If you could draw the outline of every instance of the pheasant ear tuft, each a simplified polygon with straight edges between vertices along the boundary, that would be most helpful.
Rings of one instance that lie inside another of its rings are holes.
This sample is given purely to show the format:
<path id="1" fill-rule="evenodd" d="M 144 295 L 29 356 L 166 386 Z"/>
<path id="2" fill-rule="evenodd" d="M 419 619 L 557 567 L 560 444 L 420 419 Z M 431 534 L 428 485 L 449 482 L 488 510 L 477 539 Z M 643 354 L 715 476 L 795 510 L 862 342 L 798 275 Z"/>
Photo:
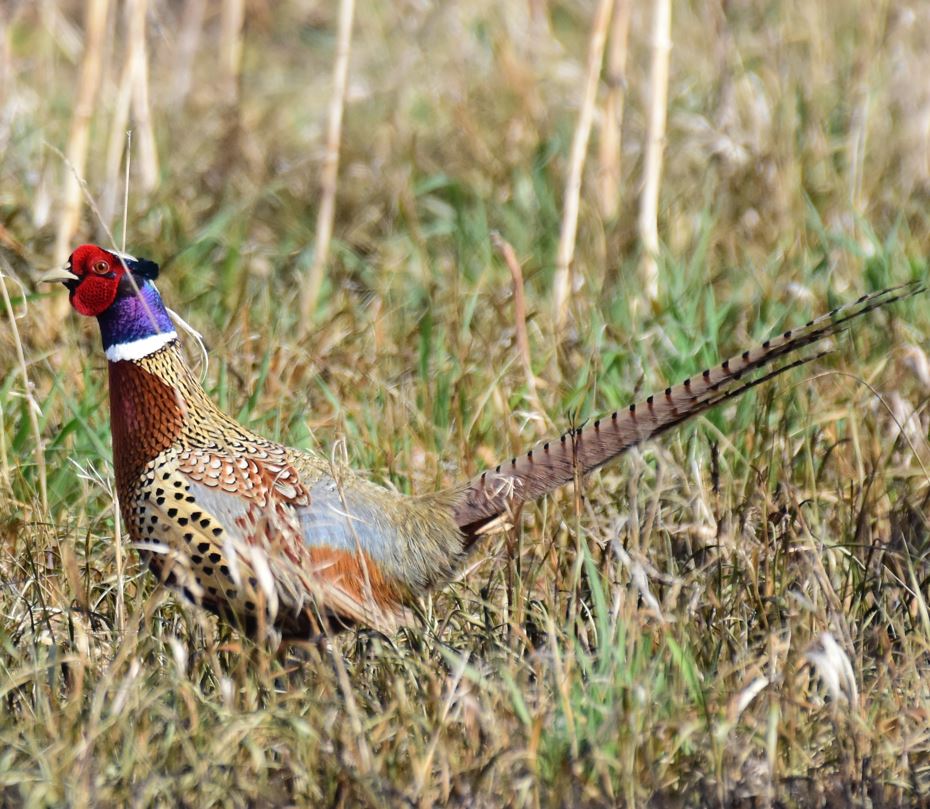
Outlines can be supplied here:
<path id="1" fill-rule="evenodd" d="M 134 274 L 152 281 L 156 280 L 159 274 L 159 266 L 156 262 L 146 259 L 138 259 L 132 268 Z"/>

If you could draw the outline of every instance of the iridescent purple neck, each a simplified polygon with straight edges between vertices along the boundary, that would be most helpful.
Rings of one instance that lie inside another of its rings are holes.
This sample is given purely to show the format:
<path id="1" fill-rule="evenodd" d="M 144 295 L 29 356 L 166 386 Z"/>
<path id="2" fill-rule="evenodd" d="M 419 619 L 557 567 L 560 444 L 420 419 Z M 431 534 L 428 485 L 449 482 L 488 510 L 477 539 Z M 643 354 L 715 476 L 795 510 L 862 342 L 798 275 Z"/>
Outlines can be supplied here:
<path id="1" fill-rule="evenodd" d="M 104 347 L 108 358 L 114 361 L 138 358 L 161 348 L 177 336 L 173 324 L 153 283 L 147 280 L 139 287 L 139 294 L 121 296 L 98 318 Z"/>

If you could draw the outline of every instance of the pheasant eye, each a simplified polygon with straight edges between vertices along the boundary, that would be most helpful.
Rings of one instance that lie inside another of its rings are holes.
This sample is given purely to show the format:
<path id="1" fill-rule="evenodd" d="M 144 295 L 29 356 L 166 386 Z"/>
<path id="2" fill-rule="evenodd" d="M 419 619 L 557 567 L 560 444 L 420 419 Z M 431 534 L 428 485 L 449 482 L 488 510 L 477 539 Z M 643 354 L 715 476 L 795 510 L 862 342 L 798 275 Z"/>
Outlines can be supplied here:
<path id="1" fill-rule="evenodd" d="M 93 272 L 97 274 L 106 274 L 109 270 L 109 264 L 105 261 L 101 260 L 94 263 L 92 267 Z"/>

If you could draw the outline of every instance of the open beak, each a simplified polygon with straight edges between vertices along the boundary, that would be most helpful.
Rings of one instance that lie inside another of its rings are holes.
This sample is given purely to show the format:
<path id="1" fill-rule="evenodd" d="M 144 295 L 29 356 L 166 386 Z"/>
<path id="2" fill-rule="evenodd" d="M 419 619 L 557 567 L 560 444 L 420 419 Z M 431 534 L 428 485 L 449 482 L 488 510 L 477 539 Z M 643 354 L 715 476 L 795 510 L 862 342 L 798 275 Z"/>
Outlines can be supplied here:
<path id="1" fill-rule="evenodd" d="M 55 282 L 66 283 L 79 280 L 78 276 L 65 267 L 59 267 L 51 270 L 43 274 L 38 280 L 40 283 Z"/>

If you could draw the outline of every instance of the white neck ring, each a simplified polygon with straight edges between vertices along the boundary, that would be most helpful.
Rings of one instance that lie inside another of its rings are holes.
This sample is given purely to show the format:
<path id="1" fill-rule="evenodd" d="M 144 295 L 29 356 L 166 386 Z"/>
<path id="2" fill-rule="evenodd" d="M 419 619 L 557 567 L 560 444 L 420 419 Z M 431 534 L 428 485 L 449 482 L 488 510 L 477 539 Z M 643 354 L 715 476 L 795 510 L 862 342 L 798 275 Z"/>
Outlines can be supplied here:
<path id="1" fill-rule="evenodd" d="M 160 350 L 171 342 L 177 339 L 177 333 L 173 330 L 155 334 L 129 342 L 111 345 L 105 352 L 107 359 L 112 362 L 117 362 L 127 360 L 136 360 L 150 355 Z"/>

